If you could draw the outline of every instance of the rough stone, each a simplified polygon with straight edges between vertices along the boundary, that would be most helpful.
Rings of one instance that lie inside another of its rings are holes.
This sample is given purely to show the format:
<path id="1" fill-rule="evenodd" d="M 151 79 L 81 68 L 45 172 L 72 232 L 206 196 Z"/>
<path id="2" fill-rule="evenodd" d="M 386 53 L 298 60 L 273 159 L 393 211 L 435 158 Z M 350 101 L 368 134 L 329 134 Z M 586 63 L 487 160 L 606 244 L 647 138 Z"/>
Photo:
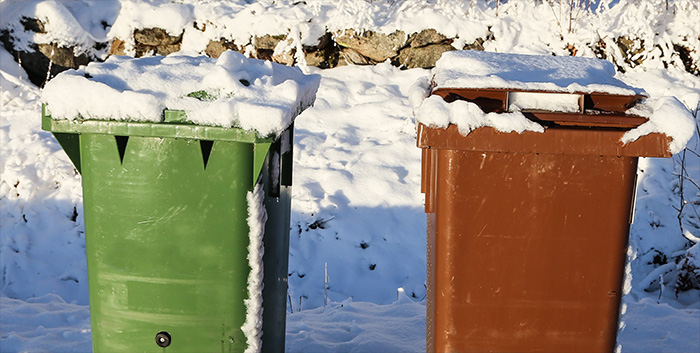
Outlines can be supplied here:
<path id="1" fill-rule="evenodd" d="M 596 43 L 589 45 L 596 57 L 600 59 L 607 59 L 607 55 L 606 51 L 607 45 L 605 41 L 601 38 Z"/>
<path id="2" fill-rule="evenodd" d="M 167 33 L 164 29 L 158 28 L 146 28 L 144 29 L 136 29 L 134 32 L 134 39 L 137 44 L 141 44 L 145 46 L 154 46 L 152 47 L 166 46 L 174 44 L 181 42 L 182 38 L 182 33 L 178 36 L 172 36 Z"/>
<path id="3" fill-rule="evenodd" d="M 314 66 L 322 68 L 329 68 L 330 66 L 325 59 L 325 58 L 322 53 L 317 51 L 312 51 L 314 52 L 305 52 L 305 58 L 307 65 L 312 66 Z"/>
<path id="4" fill-rule="evenodd" d="M 286 51 L 280 54 L 273 55 L 272 57 L 272 61 L 281 64 L 289 66 L 293 66 L 296 62 L 296 56 L 295 58 L 296 50 L 294 49 L 290 51 Z"/>
<path id="5" fill-rule="evenodd" d="M 47 78 L 51 78 L 63 71 L 70 69 L 76 69 L 82 65 L 86 65 L 90 62 L 90 58 L 85 54 L 75 54 L 74 47 L 61 47 L 54 43 L 50 44 L 32 44 L 32 52 L 20 51 L 15 51 L 9 42 L 7 44 L 3 35 L 2 41 L 6 48 L 14 58 L 19 58 L 21 65 L 27 74 L 30 81 L 40 87 L 47 81 Z"/>
<path id="6" fill-rule="evenodd" d="M 0 31 L 0 41 L 13 58 L 21 63 L 21 65 L 27 74 L 30 81 L 36 85 L 41 87 L 46 81 L 59 73 L 68 69 L 76 69 L 82 65 L 86 65 L 92 60 L 87 54 L 76 52 L 75 46 L 62 46 L 56 43 L 42 44 L 30 43 L 30 51 L 16 50 L 14 44 L 16 40 L 10 31 L 5 29 Z M 37 33 L 46 33 L 45 24 L 40 20 L 35 18 L 23 17 L 19 21 L 26 31 Z M 105 43 L 95 43 L 96 50 L 101 44 L 103 49 Z"/>
<path id="7" fill-rule="evenodd" d="M 253 44 L 256 49 L 270 50 L 274 51 L 276 47 L 281 41 L 285 39 L 286 35 L 265 35 L 261 37 L 255 36 L 254 39 Z"/>
<path id="8" fill-rule="evenodd" d="M 631 39 L 625 36 L 620 36 L 622 37 L 617 38 L 616 42 L 623 55 L 624 60 L 630 67 L 634 67 L 642 63 L 645 59 L 644 55 L 639 55 L 644 53 L 644 41 L 641 39 Z"/>
<path id="9" fill-rule="evenodd" d="M 180 51 L 181 43 L 175 44 L 163 45 L 155 47 L 146 47 L 140 48 L 138 45 L 136 48 L 136 57 L 140 57 L 146 55 L 156 54 L 166 56 L 173 53 Z"/>
<path id="10" fill-rule="evenodd" d="M 480 38 L 482 37 L 477 38 L 474 42 L 470 44 L 466 44 L 463 48 L 463 50 L 475 50 L 484 51 L 485 49 L 483 45 L 486 42 L 495 40 L 495 38 L 494 34 L 491 30 L 492 26 L 488 26 L 487 29 L 488 30 L 486 38 Z"/>
<path id="11" fill-rule="evenodd" d="M 219 38 L 221 39 L 217 41 L 210 41 L 205 49 L 205 54 L 212 58 L 218 58 L 223 52 L 227 50 L 240 51 L 238 46 L 232 42 L 223 38 Z"/>
<path id="12" fill-rule="evenodd" d="M 340 54 L 338 64 L 339 66 L 346 65 L 369 65 L 373 64 L 372 60 L 365 57 L 357 51 L 353 49 L 347 48 L 342 48 L 339 54 Z"/>
<path id="13" fill-rule="evenodd" d="M 568 51 L 570 56 L 576 56 L 577 52 L 578 54 L 578 49 L 572 44 L 568 43 L 567 44 L 564 49 Z"/>
<path id="14" fill-rule="evenodd" d="M 463 49 L 466 50 L 475 50 L 484 51 L 485 49 L 483 45 L 485 41 L 485 40 L 481 38 L 477 38 L 474 42 L 470 44 L 466 44 Z"/>
<path id="15" fill-rule="evenodd" d="M 81 65 L 87 65 L 90 61 L 87 55 L 83 54 L 75 55 L 74 47 L 61 47 L 54 43 L 50 44 L 38 44 L 38 51 L 50 60 L 55 65 L 56 65 L 68 68 L 77 68 Z"/>
<path id="16" fill-rule="evenodd" d="M 153 55 L 157 54 L 162 55 L 167 55 L 179 51 L 181 46 L 183 33 L 178 36 L 170 36 L 164 29 L 158 28 L 147 28 L 145 29 L 138 29 L 134 31 L 134 36 L 135 44 L 134 49 L 135 53 L 135 57 L 141 57 L 147 55 Z"/>
<path id="17" fill-rule="evenodd" d="M 319 44 L 315 46 L 304 46 L 303 49 L 307 65 L 314 66 L 321 68 L 329 68 L 336 67 L 339 62 L 339 53 L 340 49 L 333 40 L 333 36 L 329 33 L 325 33 L 323 36 L 319 37 L 318 42 Z"/>
<path id="18" fill-rule="evenodd" d="M 119 38 L 115 38 L 112 42 L 111 47 L 110 45 L 109 55 L 117 55 L 121 56 L 125 55 L 125 42 Z"/>
<path id="19" fill-rule="evenodd" d="M 37 33 L 46 33 L 45 27 L 44 23 L 40 20 L 35 18 L 31 18 L 25 17 L 24 16 L 20 19 L 20 23 L 24 26 L 25 30 Z"/>
<path id="20" fill-rule="evenodd" d="M 428 45 L 441 43 L 447 41 L 448 39 L 447 37 L 439 33 L 434 29 L 425 29 L 420 32 L 410 35 L 407 41 L 407 45 L 411 47 L 423 47 Z"/>
<path id="21" fill-rule="evenodd" d="M 444 52 L 456 50 L 451 44 L 435 44 L 417 48 L 411 47 L 404 48 L 399 54 L 398 59 L 398 64 L 403 68 L 432 68 Z"/>
<path id="22" fill-rule="evenodd" d="M 255 53 L 254 58 L 262 60 L 272 61 L 273 53 L 274 55 L 274 50 L 267 49 L 263 49 L 255 48 L 254 55 Z"/>
<path id="23" fill-rule="evenodd" d="M 370 31 L 357 32 L 353 29 L 342 31 L 335 33 L 335 40 L 339 46 L 346 48 L 350 48 L 355 50 L 364 56 L 376 62 L 382 62 L 387 59 L 394 58 L 398 53 L 399 49 L 403 47 L 406 41 L 406 34 L 402 31 L 397 31 L 387 35 L 387 34 Z"/>
<path id="24" fill-rule="evenodd" d="M 683 64 L 686 71 L 696 76 L 700 76 L 700 63 L 695 63 L 693 60 L 690 49 L 684 45 L 674 43 L 673 46 L 674 51 L 677 52 Z"/>
<path id="25" fill-rule="evenodd" d="M 291 47 L 292 43 L 291 37 L 284 42 L 282 41 L 278 42 L 277 46 L 280 46 L 280 43 L 288 45 L 284 51 L 277 53 L 273 52 L 272 57 L 272 61 L 285 65 L 292 66 L 296 63 L 296 48 Z"/>

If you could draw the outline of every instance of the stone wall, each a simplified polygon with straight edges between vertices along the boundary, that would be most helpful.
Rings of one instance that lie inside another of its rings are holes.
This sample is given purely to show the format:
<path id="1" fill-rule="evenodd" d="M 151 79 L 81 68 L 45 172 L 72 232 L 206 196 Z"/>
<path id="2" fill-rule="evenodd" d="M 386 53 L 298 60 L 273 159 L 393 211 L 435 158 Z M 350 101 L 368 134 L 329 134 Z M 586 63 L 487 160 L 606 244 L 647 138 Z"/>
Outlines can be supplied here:
<path id="1" fill-rule="evenodd" d="M 236 43 L 224 38 L 209 41 L 203 53 L 216 59 L 224 50 L 235 50 L 254 58 L 272 61 L 287 65 L 297 64 L 303 59 L 307 65 L 328 68 L 344 65 L 370 65 L 387 61 L 400 68 L 431 68 L 444 52 L 458 49 L 471 50 L 484 50 L 485 42 L 497 40 L 488 28 L 487 36 L 466 44 L 459 48 L 454 47 L 457 38 L 450 38 L 430 28 L 414 33 L 399 31 L 388 33 L 350 29 L 325 34 L 318 38 L 316 45 L 308 46 L 295 45 L 294 40 L 286 35 L 268 35 L 252 37 L 247 43 Z M 0 40 L 8 51 L 19 61 L 28 74 L 31 81 L 39 86 L 44 84 L 47 77 L 70 68 L 77 68 L 99 58 L 78 52 L 73 47 L 62 47 L 56 44 L 33 44 L 30 51 L 14 49 L 12 33 L 0 29 Z M 618 48 L 612 48 L 603 40 L 586 44 L 599 58 L 611 60 L 621 72 L 642 64 L 648 52 L 653 49 L 661 52 L 661 56 L 666 58 L 663 63 L 681 62 L 687 72 L 700 76 L 700 63 L 694 62 L 690 54 L 693 49 L 681 44 L 674 44 L 669 48 L 646 48 L 644 41 L 631 35 L 618 37 L 613 41 Z M 115 38 L 109 43 L 95 43 L 96 50 L 109 47 L 108 55 L 122 55 L 131 54 L 137 57 L 153 55 L 167 55 L 180 50 L 184 31 L 175 37 L 160 28 L 144 28 L 135 30 L 132 38 Z M 22 18 L 22 24 L 26 31 L 44 33 L 44 24 L 38 19 Z M 573 56 L 581 49 L 567 43 L 564 47 Z M 133 43 L 133 50 L 126 51 L 126 41 Z M 298 48 L 302 48 L 303 56 L 297 53 Z M 199 29 L 195 22 L 195 29 Z"/>

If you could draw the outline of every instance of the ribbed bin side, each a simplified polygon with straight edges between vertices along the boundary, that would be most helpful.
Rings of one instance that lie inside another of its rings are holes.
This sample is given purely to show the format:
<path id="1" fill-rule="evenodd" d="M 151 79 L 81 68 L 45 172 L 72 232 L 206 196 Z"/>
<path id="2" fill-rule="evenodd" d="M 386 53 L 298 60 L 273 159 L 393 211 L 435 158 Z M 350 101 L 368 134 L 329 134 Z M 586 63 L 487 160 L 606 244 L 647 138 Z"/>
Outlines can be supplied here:
<path id="1" fill-rule="evenodd" d="M 168 332 L 172 338 L 167 350 L 172 352 L 215 351 L 243 351 L 246 340 L 240 328 L 245 318 L 246 283 L 249 270 L 247 255 L 248 238 L 246 194 L 252 186 L 253 145 L 239 142 L 217 141 L 212 144 L 205 168 L 201 142 L 195 140 L 149 137 L 125 137 L 118 143 L 119 137 L 102 134 L 81 134 L 80 139 L 85 209 L 86 243 L 94 351 L 162 351 L 154 339 L 159 332 Z"/>
<path id="2" fill-rule="evenodd" d="M 636 167 L 636 158 L 517 153 L 485 153 L 439 149 L 436 154 L 435 211 L 428 218 L 435 221 L 428 231 L 428 246 L 430 250 L 429 283 L 433 283 L 428 311 L 428 344 L 435 352 L 530 351 L 562 352 L 567 351 L 592 352 L 610 351 L 614 348 Z"/>

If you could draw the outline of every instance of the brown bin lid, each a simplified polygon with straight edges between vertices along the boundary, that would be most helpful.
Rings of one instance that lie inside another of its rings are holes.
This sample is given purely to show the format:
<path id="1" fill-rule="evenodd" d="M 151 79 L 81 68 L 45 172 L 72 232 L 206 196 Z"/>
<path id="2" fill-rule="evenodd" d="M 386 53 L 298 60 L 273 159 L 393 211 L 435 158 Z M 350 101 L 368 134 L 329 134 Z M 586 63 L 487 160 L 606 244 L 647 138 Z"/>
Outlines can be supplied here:
<path id="1" fill-rule="evenodd" d="M 425 80 L 415 87 L 424 88 L 449 103 L 460 100 L 474 103 L 485 113 L 506 113 L 518 111 L 525 117 L 546 128 L 544 132 L 502 133 L 491 127 L 480 127 L 470 131 L 467 137 L 461 135 L 457 126 L 451 124 L 446 128 L 433 128 L 419 124 L 418 146 L 424 148 L 453 149 L 489 152 L 507 152 L 626 156 L 670 157 L 669 147 L 673 139 L 662 133 L 651 133 L 625 145 L 620 141 L 626 132 L 646 123 L 649 119 L 635 114 L 645 114 L 645 109 L 631 109 L 649 97 L 644 90 L 630 86 L 615 78 L 615 69 L 608 61 L 589 58 L 540 56 L 469 51 L 446 52 L 437 63 L 430 81 Z"/>
<path id="2" fill-rule="evenodd" d="M 526 109 L 521 111 L 524 115 L 532 120 L 546 122 L 556 125 L 567 126 L 623 128 L 627 129 L 635 128 L 646 122 L 648 118 L 624 113 L 630 108 L 647 97 L 643 95 L 625 95 L 602 93 L 598 92 L 590 93 L 579 92 L 567 93 L 552 91 L 522 90 L 483 88 L 438 88 L 433 90 L 432 94 L 440 96 L 449 103 L 459 100 L 465 100 L 476 104 L 486 113 L 494 112 L 499 113 L 508 112 L 509 95 L 514 92 L 523 93 L 534 93 L 579 95 L 579 108 L 577 112 L 558 112 Z"/>

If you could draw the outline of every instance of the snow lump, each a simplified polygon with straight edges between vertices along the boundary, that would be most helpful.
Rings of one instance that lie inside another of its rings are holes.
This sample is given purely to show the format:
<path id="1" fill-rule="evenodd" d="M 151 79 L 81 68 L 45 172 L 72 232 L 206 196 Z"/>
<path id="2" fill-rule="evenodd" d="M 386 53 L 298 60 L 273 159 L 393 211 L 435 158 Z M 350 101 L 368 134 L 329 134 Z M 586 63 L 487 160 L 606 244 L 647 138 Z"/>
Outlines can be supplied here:
<path id="1" fill-rule="evenodd" d="M 257 131 L 261 136 L 278 135 L 290 125 L 296 115 L 313 104 L 320 81 L 319 75 L 304 75 L 300 69 L 254 59 L 248 59 L 238 52 L 226 51 L 217 59 L 179 54 L 138 58 L 113 56 L 102 63 L 91 63 L 85 67 L 64 72 L 48 82 L 42 93 L 42 98 L 54 119 L 85 119 L 154 122 L 162 122 L 164 109 L 185 111 L 187 121 L 202 125 L 220 126 L 225 128 L 236 127 Z"/>

